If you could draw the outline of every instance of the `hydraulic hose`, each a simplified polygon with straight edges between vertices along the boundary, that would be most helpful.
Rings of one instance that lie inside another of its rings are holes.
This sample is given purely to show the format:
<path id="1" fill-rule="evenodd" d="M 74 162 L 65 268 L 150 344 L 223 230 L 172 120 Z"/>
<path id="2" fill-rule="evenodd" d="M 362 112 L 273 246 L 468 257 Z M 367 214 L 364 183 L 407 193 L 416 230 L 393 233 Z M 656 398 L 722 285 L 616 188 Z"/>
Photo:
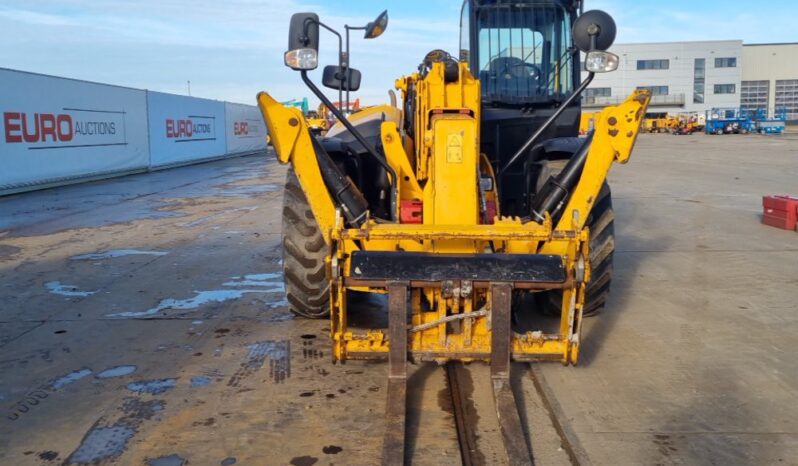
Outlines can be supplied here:
<path id="1" fill-rule="evenodd" d="M 365 139 L 362 135 L 347 119 L 340 111 L 318 88 L 309 78 L 306 70 L 302 70 L 300 74 L 303 81 L 308 87 L 350 132 L 355 138 L 380 165 L 390 174 L 392 187 L 391 185 L 390 205 L 391 209 L 390 216 L 392 220 L 396 221 L 397 190 L 398 180 L 396 173 L 383 157 L 380 157 L 376 151 Z"/>
<path id="2" fill-rule="evenodd" d="M 335 200 L 336 200 L 349 224 L 359 227 L 366 221 L 367 216 L 368 204 L 363 195 L 347 176 L 340 171 L 332 159 L 315 137 L 312 137 L 312 142 L 317 158 L 321 174 L 325 184 Z"/>

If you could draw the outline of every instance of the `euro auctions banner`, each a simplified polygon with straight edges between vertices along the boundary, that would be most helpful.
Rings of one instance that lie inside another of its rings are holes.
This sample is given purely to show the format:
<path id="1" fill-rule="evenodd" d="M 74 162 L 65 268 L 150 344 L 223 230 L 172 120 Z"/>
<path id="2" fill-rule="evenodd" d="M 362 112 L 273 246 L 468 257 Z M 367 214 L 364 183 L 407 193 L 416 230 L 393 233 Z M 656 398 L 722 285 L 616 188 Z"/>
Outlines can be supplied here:
<path id="1" fill-rule="evenodd" d="M 149 161 L 146 116 L 146 95 L 144 91 L 5 69 L 0 68 L 0 172 L 0 191 L 25 186 L 55 182 L 62 180 L 147 168 Z"/>
<path id="2" fill-rule="evenodd" d="M 223 102 L 148 91 L 147 96 L 150 134 L 151 166 L 156 167 L 226 155 L 225 120 L 225 106 Z"/>
<path id="3" fill-rule="evenodd" d="M 250 152 L 265 149 L 267 132 L 265 124 L 258 108 L 250 105 L 238 104 L 225 102 L 226 128 L 226 134 L 227 152 L 231 154 L 235 153 Z"/>

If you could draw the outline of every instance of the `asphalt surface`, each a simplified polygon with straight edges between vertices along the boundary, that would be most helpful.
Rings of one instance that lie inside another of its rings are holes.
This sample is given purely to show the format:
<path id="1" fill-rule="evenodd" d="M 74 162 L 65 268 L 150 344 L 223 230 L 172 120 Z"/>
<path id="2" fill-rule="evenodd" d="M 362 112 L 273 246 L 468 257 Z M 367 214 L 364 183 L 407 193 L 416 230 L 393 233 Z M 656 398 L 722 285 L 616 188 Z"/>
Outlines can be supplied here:
<path id="1" fill-rule="evenodd" d="M 280 271 L 281 188 L 285 170 L 269 155 L 260 155 L 0 198 L 0 464 L 28 465 L 81 464 L 169 465 L 374 464 L 380 458 L 387 366 L 383 363 L 330 364 L 327 322 L 295 318 L 287 311 Z M 629 165 L 615 167 L 611 176 L 616 212 L 616 273 L 608 309 L 586 323 L 581 363 L 576 368 L 544 363 L 539 368 L 556 399 L 564 422 L 594 464 L 798 464 L 798 234 L 759 224 L 762 194 L 798 192 L 798 137 L 643 135 Z M 442 369 L 424 364 L 414 368 L 409 391 L 409 450 L 414 464 L 460 464 Z M 524 368 L 516 367 L 515 382 L 539 464 L 562 464 L 567 461 Z M 490 411 L 481 387 L 487 384 L 487 367 L 472 364 L 473 404 L 480 406 L 483 455 L 488 463 L 498 463 L 501 451 L 491 437 Z"/>

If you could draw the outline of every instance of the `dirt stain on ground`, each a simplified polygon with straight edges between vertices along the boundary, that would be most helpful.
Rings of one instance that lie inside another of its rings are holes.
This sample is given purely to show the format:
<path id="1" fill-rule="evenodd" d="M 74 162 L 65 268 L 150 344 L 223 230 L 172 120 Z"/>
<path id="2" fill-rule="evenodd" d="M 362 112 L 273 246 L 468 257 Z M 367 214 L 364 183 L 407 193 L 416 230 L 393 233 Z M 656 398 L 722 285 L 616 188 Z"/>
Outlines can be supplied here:
<path id="1" fill-rule="evenodd" d="M 21 248 L 15 246 L 0 244 L 0 260 L 6 259 L 20 252 Z"/>
<path id="2" fill-rule="evenodd" d="M 443 411 L 451 415 L 455 414 L 454 413 L 452 400 L 450 392 L 448 388 L 442 388 L 438 393 L 437 397 L 438 405 Z"/>
<path id="3" fill-rule="evenodd" d="M 341 447 L 333 445 L 329 445 L 322 448 L 323 453 L 328 454 L 337 454 L 343 450 Z"/>
<path id="4" fill-rule="evenodd" d="M 674 445 L 673 441 L 669 435 L 663 434 L 655 434 L 653 441 L 658 447 L 659 452 L 664 456 L 670 456 L 673 452 L 677 452 L 678 450 Z"/>
<path id="5" fill-rule="evenodd" d="M 318 462 L 318 458 L 310 456 L 302 456 L 300 457 L 295 457 L 290 460 L 290 464 L 294 466 L 311 466 Z"/>
<path id="6" fill-rule="evenodd" d="M 234 387 L 238 387 L 243 381 L 261 368 L 268 358 L 269 364 L 269 376 L 274 383 L 283 383 L 286 379 L 290 377 L 290 341 L 286 340 L 279 341 L 264 341 L 255 343 L 248 346 L 249 350 L 245 360 L 227 382 L 227 386 Z"/>
<path id="7" fill-rule="evenodd" d="M 58 452 L 57 452 L 51 450 L 42 452 L 38 455 L 40 459 L 48 461 L 50 461 L 54 460 L 58 458 Z"/>
<path id="8" fill-rule="evenodd" d="M 77 449 L 67 458 L 63 465 L 80 464 L 98 464 L 118 458 L 127 448 L 128 443 L 135 435 L 144 421 L 152 419 L 155 415 L 162 412 L 165 408 L 166 403 L 162 400 L 154 400 L 144 401 L 134 397 L 128 397 L 120 408 L 124 415 L 115 422 L 110 423 L 101 417 L 86 433 Z"/>
<path id="9" fill-rule="evenodd" d="M 210 417 L 200 421 L 196 421 L 192 423 L 192 426 L 213 426 L 215 423 L 215 418 L 211 417 Z"/>

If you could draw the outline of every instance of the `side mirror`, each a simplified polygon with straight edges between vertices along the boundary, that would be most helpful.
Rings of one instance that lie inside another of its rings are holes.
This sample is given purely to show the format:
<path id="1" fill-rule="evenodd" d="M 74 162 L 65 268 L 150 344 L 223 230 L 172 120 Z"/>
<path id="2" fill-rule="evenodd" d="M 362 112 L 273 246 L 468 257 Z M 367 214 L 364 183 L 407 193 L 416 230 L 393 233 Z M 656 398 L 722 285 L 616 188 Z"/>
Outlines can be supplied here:
<path id="1" fill-rule="evenodd" d="M 364 36 L 365 39 L 371 39 L 375 38 L 379 36 L 384 32 L 387 27 L 388 21 L 388 14 L 386 9 L 377 17 L 375 21 L 368 23 Z"/>
<path id="2" fill-rule="evenodd" d="M 351 91 L 356 91 L 359 89 L 361 81 L 361 72 L 356 69 L 348 68 L 344 72 L 344 68 L 334 65 L 327 65 L 323 71 L 322 84 L 326 87 L 333 89 L 339 89 Z"/>
<path id="3" fill-rule="evenodd" d="M 608 49 L 613 44 L 617 32 L 615 23 L 611 16 L 605 12 L 600 10 L 592 10 L 582 14 L 574 23 L 572 30 L 574 44 L 577 48 L 586 53 L 595 50 L 603 51 Z"/>
<path id="4" fill-rule="evenodd" d="M 313 13 L 296 13 L 291 17 L 288 42 L 288 50 L 284 56 L 285 65 L 295 70 L 311 70 L 317 68 L 318 64 L 319 32 L 319 19 L 317 14 Z"/>

